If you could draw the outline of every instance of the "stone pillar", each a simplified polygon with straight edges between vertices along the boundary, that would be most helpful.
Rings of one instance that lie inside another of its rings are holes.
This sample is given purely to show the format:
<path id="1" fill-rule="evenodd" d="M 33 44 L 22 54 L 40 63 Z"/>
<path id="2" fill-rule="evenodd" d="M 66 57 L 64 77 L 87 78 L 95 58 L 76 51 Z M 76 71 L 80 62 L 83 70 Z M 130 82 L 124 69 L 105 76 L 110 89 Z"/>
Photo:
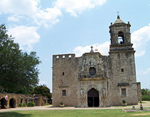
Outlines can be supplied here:
<path id="1" fill-rule="evenodd" d="M 27 105 L 29 102 L 29 96 L 27 96 Z"/>
<path id="2" fill-rule="evenodd" d="M 88 100 L 87 95 L 88 91 L 85 95 L 85 107 L 88 107 L 88 102 L 87 104 Z"/>
<path id="3" fill-rule="evenodd" d="M 39 98 L 38 97 L 38 102 L 39 106 L 43 106 L 43 103 L 42 96 L 38 96 Z"/>
<path id="4" fill-rule="evenodd" d="M 16 100 L 16 107 L 18 107 L 20 103 L 20 98 L 21 100 L 20 95 Z"/>
<path id="5" fill-rule="evenodd" d="M 9 98 L 6 102 L 7 108 L 9 108 L 9 104 L 10 100 Z"/>
<path id="6" fill-rule="evenodd" d="M 15 102 L 16 100 L 15 107 L 18 107 L 19 106 L 18 102 L 19 104 L 19 99 L 15 98 L 14 97 Z"/>

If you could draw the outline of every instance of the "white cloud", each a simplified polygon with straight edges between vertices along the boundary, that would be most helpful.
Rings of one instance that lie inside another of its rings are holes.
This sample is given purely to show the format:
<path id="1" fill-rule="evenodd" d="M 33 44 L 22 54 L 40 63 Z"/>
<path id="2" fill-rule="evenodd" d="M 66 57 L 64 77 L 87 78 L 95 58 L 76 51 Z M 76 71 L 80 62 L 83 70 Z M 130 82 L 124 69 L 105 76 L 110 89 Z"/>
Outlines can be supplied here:
<path id="1" fill-rule="evenodd" d="M 143 73 L 146 74 L 150 73 L 150 68 L 149 68 Z"/>
<path id="2" fill-rule="evenodd" d="M 59 22 L 59 21 L 58 17 L 61 16 L 62 16 L 62 14 L 60 10 L 58 8 L 54 7 L 55 8 L 48 8 L 43 10 L 39 10 L 36 14 L 36 19 L 35 17 L 36 22 L 39 22 L 37 23 L 41 25 L 42 24 L 46 27 L 48 27 L 58 22 Z"/>
<path id="3" fill-rule="evenodd" d="M 143 74 L 145 75 L 150 73 L 150 69 L 149 67 L 146 71 L 142 71 L 136 72 L 140 75 L 144 75 Z"/>
<path id="4" fill-rule="evenodd" d="M 80 14 L 84 11 L 88 9 L 95 8 L 96 6 L 100 6 L 104 4 L 107 1 L 105 0 L 56 0 L 56 2 L 53 2 L 53 7 L 44 8 L 44 10 L 40 5 L 40 0 L 1 0 L 0 3 L 0 14 L 6 14 L 11 15 L 8 17 L 8 21 L 12 21 L 16 22 L 21 20 L 22 17 L 26 17 L 28 23 L 33 23 L 33 22 L 39 25 L 44 25 L 44 27 L 49 27 L 59 22 L 59 17 L 63 15 L 62 14 L 61 10 L 63 10 L 63 9 L 67 12 L 71 13 L 71 15 L 76 16 L 78 15 L 76 14 Z"/>
<path id="5" fill-rule="evenodd" d="M 142 28 L 138 30 L 133 32 L 131 38 L 132 36 L 132 41 L 134 45 L 133 45 L 136 51 L 136 56 L 142 56 L 146 53 L 145 50 L 146 46 L 148 41 L 150 41 L 150 23 L 149 25 Z"/>
<path id="6" fill-rule="evenodd" d="M 17 22 L 21 19 L 28 19 L 26 17 L 17 15 L 13 15 L 11 16 L 10 16 L 6 19 L 9 21 Z"/>
<path id="7" fill-rule="evenodd" d="M 52 8 L 41 9 L 40 4 L 40 0 L 1 0 L 0 3 L 0 14 L 8 14 L 12 16 L 9 16 L 7 20 L 10 21 L 15 21 L 13 22 L 19 21 L 22 17 L 26 17 L 28 23 L 29 22 L 34 21 L 34 23 L 38 24 L 39 25 L 45 25 L 43 26 L 48 27 L 55 24 L 55 23 L 59 22 L 59 21 L 58 17 L 63 15 L 62 14 L 61 11 L 57 8 L 56 7 Z M 31 20 L 28 20 L 29 19 Z"/>
<path id="8" fill-rule="evenodd" d="M 106 42 L 102 44 L 97 44 L 89 45 L 84 47 L 80 46 L 76 47 L 73 51 L 76 55 L 77 57 L 82 56 L 82 54 L 86 52 L 90 52 L 91 48 L 92 45 L 93 47 L 94 52 L 96 48 L 97 49 L 98 49 L 99 52 L 103 55 L 108 55 L 109 47 L 110 43 L 108 42 Z"/>
<path id="9" fill-rule="evenodd" d="M 11 16 L 7 18 L 9 20 L 7 21 L 12 21 L 16 22 L 19 21 L 19 18 L 18 18 L 14 16 Z"/>
<path id="10" fill-rule="evenodd" d="M 22 15 L 21 14 L 29 16 L 35 15 L 34 14 L 37 10 L 38 9 L 37 6 L 39 2 L 39 0 L 1 0 L 0 3 L 0 12 L 3 13 L 7 14 L 11 14 L 20 15 L 18 14 Z"/>
<path id="11" fill-rule="evenodd" d="M 88 9 L 95 8 L 96 6 L 100 6 L 104 4 L 106 1 L 107 0 L 58 0 L 54 3 L 55 5 L 55 6 L 61 9 L 65 9 L 67 13 L 68 12 L 72 14 L 70 15 L 77 16 L 77 13 L 80 14 L 84 11 Z"/>
<path id="12" fill-rule="evenodd" d="M 8 33 L 14 37 L 15 37 L 14 41 L 18 43 L 19 43 L 19 44 L 21 48 L 21 49 L 31 51 L 32 49 L 32 44 L 39 42 L 40 37 L 37 32 L 37 27 L 31 27 L 21 26 L 17 26 L 13 28 L 10 28 L 8 31 Z"/>

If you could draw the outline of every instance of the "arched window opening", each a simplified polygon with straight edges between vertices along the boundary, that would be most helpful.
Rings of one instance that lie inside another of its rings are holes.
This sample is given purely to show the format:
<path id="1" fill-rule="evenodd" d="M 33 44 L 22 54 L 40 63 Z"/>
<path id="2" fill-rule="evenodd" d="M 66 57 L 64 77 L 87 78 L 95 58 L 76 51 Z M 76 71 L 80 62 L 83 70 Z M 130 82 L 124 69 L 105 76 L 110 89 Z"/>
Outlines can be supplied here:
<path id="1" fill-rule="evenodd" d="M 63 55 L 62 58 L 65 58 L 65 55 Z"/>
<path id="2" fill-rule="evenodd" d="M 9 104 L 10 108 L 15 108 L 16 106 L 16 100 L 13 98 L 11 98 Z"/>
<path id="3" fill-rule="evenodd" d="M 123 44 L 124 42 L 124 36 L 123 32 L 118 32 L 118 42 L 119 44 Z"/>
<path id="4" fill-rule="evenodd" d="M 89 74 L 92 76 L 96 74 L 96 69 L 94 67 L 90 67 L 89 70 Z"/>

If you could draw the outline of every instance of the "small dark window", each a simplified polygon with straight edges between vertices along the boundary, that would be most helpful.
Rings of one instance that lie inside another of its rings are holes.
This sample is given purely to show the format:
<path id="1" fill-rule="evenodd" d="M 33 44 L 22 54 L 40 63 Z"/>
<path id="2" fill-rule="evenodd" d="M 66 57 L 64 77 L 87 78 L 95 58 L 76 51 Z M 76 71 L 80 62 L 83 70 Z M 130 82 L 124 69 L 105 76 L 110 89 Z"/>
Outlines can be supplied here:
<path id="1" fill-rule="evenodd" d="M 96 69 L 94 67 L 90 67 L 89 70 L 89 74 L 93 76 L 94 75 L 96 74 Z"/>
<path id="2" fill-rule="evenodd" d="M 62 96 L 66 96 L 66 90 L 62 90 Z"/>
<path id="3" fill-rule="evenodd" d="M 21 98 L 20 103 L 23 103 L 23 99 L 22 100 Z"/>
<path id="4" fill-rule="evenodd" d="M 122 88 L 121 90 L 121 94 L 125 96 L 126 94 L 126 88 Z"/>
<path id="5" fill-rule="evenodd" d="M 121 69 L 121 72 L 124 72 L 124 69 Z"/>
<path id="6" fill-rule="evenodd" d="M 64 77 L 64 72 L 62 74 Z"/>

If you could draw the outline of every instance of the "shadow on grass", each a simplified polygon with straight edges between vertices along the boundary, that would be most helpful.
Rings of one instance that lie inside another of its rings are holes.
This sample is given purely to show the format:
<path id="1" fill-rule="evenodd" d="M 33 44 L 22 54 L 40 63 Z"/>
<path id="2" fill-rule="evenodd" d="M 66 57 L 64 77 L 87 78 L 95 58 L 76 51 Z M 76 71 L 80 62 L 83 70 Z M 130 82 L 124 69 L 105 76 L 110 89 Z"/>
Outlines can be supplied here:
<path id="1" fill-rule="evenodd" d="M 30 114 L 23 114 L 16 112 L 2 112 L 1 114 L 0 112 L 0 117 L 30 117 L 32 115 Z"/>

